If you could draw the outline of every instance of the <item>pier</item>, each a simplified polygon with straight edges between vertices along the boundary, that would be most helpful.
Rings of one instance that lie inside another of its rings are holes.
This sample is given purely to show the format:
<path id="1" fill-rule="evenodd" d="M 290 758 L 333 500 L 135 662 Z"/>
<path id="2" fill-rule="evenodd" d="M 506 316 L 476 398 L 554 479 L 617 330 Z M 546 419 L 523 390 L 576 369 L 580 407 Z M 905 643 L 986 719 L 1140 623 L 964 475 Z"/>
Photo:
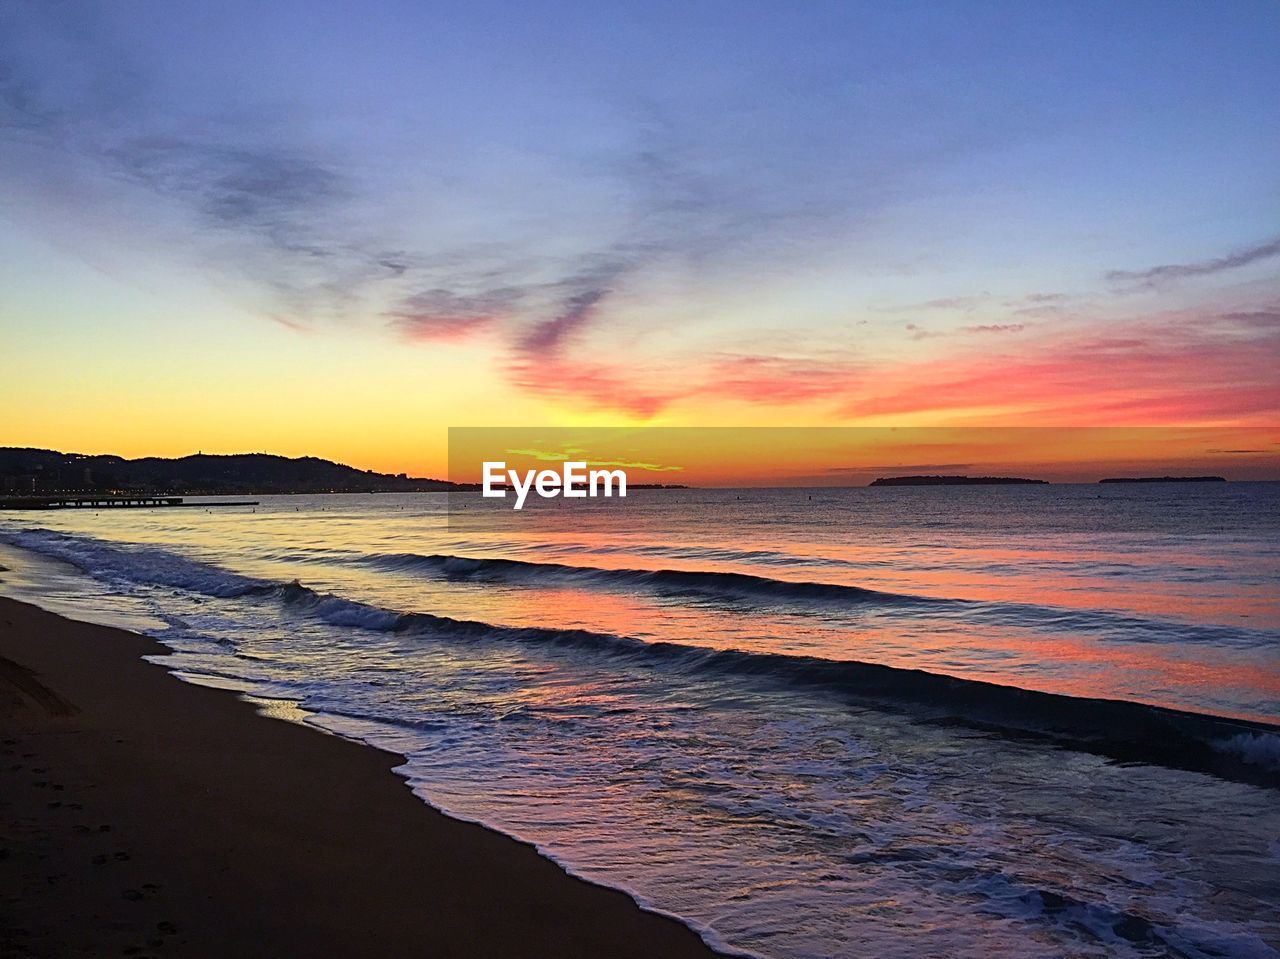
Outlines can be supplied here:
<path id="1" fill-rule="evenodd" d="M 30 510 L 78 508 L 87 509 L 153 508 L 242 507 L 259 505 L 258 501 L 227 501 L 185 502 L 183 497 L 146 495 L 63 495 L 52 496 L 0 497 L 0 509 L 21 509 Z"/>

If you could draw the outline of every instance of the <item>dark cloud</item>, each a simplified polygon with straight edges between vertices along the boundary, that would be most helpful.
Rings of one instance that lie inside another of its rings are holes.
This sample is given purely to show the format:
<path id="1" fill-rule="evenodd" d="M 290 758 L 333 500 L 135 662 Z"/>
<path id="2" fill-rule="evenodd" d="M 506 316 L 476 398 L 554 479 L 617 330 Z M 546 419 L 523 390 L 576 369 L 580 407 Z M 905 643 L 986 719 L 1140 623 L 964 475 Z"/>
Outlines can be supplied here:
<path id="1" fill-rule="evenodd" d="M 1221 318 L 1236 328 L 1246 331 L 1268 331 L 1280 328 L 1280 309 L 1261 309 L 1259 310 L 1230 312 L 1223 314 Z"/>
<path id="2" fill-rule="evenodd" d="M 334 248 L 316 242 L 318 219 L 352 194 L 344 177 L 317 159 L 291 151 L 264 146 L 246 147 L 169 138 L 130 139 L 103 150 L 103 155 L 115 172 L 154 191 L 186 201 L 211 226 L 258 233 L 282 251 L 310 257 L 328 257 L 336 252 Z"/>
<path id="3" fill-rule="evenodd" d="M 520 341 L 519 346 L 522 351 L 534 353 L 544 353 L 556 350 L 565 340 L 593 320 L 598 313 L 598 305 L 611 292 L 606 289 L 592 289 L 570 296 L 565 303 L 563 311 L 553 318 L 538 324 Z"/>
<path id="4" fill-rule="evenodd" d="M 1136 271 L 1115 270 L 1107 273 L 1106 278 L 1111 282 L 1134 283 L 1153 285 L 1161 282 L 1214 274 L 1242 267 L 1280 255 L 1280 236 L 1257 245 L 1239 250 L 1222 257 L 1191 263 L 1164 265 Z"/>
<path id="5" fill-rule="evenodd" d="M 410 259 L 377 239 L 381 228 L 361 210 L 367 199 L 359 182 L 345 170 L 346 160 L 281 134 L 254 111 L 231 103 L 209 104 L 207 114 L 163 109 L 159 82 L 133 49 L 115 47 L 109 30 L 96 28 L 94 16 L 62 4 L 31 4 L 7 36 L 0 30 L 0 133 L 10 154 L 3 168 L 4 187 L 48 203 L 76 204 L 78 217 L 92 231 L 95 223 L 108 224 L 131 245 L 155 244 L 191 258 L 265 317 L 299 327 L 325 315 L 351 317 L 374 285 L 398 279 L 410 270 Z M 173 215 L 188 232 L 182 244 L 175 245 Z M 164 208 L 146 206 L 145 192 L 159 199 Z M 57 183 L 57 188 L 38 193 L 41 182 Z"/>

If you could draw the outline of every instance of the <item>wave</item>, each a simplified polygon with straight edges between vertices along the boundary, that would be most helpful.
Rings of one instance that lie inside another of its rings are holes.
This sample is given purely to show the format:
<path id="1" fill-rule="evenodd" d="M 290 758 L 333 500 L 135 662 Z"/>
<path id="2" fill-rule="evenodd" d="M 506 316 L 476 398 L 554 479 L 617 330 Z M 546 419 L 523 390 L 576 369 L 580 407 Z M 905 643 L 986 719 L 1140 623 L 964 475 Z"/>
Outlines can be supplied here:
<path id="1" fill-rule="evenodd" d="M 37 528 L 15 532 L 0 530 L 1 540 L 63 559 L 100 578 L 183 589 L 218 598 L 279 602 L 294 614 L 312 617 L 335 626 L 457 642 L 517 642 L 545 649 L 577 651 L 693 677 L 748 680 L 833 694 L 855 704 L 904 712 L 923 722 L 961 725 L 1099 754 L 1117 760 L 1150 763 L 1202 772 L 1238 781 L 1280 789 L 1280 726 L 1257 721 L 1222 717 L 1129 701 L 1076 697 L 867 662 L 658 642 L 589 630 L 506 626 L 427 613 L 395 611 L 315 590 L 296 581 L 286 583 L 249 577 L 153 548 L 125 548 Z M 849 587 L 764 580 L 767 586 L 850 589 L 870 603 L 916 599 Z M 712 573 L 741 588 L 755 589 L 759 577 Z M 536 567 L 517 561 L 470 561 Z"/>
<path id="2" fill-rule="evenodd" d="M 278 584 L 270 581 L 238 574 L 215 566 L 192 560 L 160 548 L 132 545 L 124 548 L 84 536 L 74 536 L 42 528 L 30 528 L 18 530 L 0 530 L 0 541 L 66 562 L 100 579 L 119 584 L 140 583 L 183 589 L 218 598 L 231 598 L 271 592 Z"/>
<path id="3" fill-rule="evenodd" d="M 1194 642 L 1242 647 L 1269 647 L 1277 641 L 1275 633 L 1242 627 L 1226 627 L 1139 616 L 1114 611 L 1050 606 L 1005 601 L 993 602 L 890 592 L 844 584 L 778 579 L 754 574 L 709 570 L 606 568 L 488 557 L 469 557 L 450 554 L 389 553 L 354 557 L 353 562 L 390 571 L 424 573 L 451 581 L 538 587 L 561 585 L 586 588 L 643 590 L 665 596 L 754 603 L 816 604 L 888 614 L 955 618 L 1005 627 L 1034 628 L 1071 633 L 1096 633 L 1127 642 Z"/>
<path id="4" fill-rule="evenodd" d="M 1108 949 L 1109 953 L 1208 959 L 1212 956 L 1269 956 L 1274 954 L 1260 938 L 1247 932 L 1241 933 L 1176 921 L 1168 923 L 1150 918 L 1140 911 L 1102 901 L 1091 902 L 1070 893 L 1030 883 L 1011 873 L 991 873 L 973 884 L 950 884 L 957 894 L 980 897 L 982 910 L 1017 921 L 1037 921 L 1059 927 L 1069 935 L 1085 932 L 1089 938 Z"/>
<path id="5" fill-rule="evenodd" d="M 849 585 L 776 579 L 747 573 L 670 569 L 601 568 L 500 558 L 476 558 L 447 554 L 376 554 L 363 558 L 361 562 L 394 571 L 425 571 L 437 573 L 454 580 L 476 580 L 490 582 L 543 584 L 562 583 L 582 585 L 594 584 L 651 588 L 664 591 L 712 595 L 730 598 L 751 598 L 893 605 L 931 605 L 955 601 L 915 595 L 901 594 Z"/>
<path id="6" fill-rule="evenodd" d="M 607 656 L 644 668 L 658 668 L 692 677 L 748 679 L 835 694 L 853 703 L 905 711 L 924 722 L 957 725 L 1047 742 L 1124 761 L 1143 762 L 1207 773 L 1227 779 L 1280 788 L 1280 727 L 1262 722 L 1214 716 L 1129 701 L 1076 697 L 873 663 L 658 642 L 587 630 L 505 626 L 426 613 L 400 613 L 317 591 L 296 582 L 279 585 L 273 594 L 288 607 L 336 625 L 456 641 L 506 641 Z"/>

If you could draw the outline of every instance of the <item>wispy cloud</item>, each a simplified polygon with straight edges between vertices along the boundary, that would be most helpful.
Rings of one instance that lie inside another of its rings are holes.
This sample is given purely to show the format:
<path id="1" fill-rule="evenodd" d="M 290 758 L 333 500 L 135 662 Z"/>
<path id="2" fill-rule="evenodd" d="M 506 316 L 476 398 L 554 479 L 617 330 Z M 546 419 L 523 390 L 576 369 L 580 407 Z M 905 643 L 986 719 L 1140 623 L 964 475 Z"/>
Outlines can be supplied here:
<path id="1" fill-rule="evenodd" d="M 786 100 L 752 94 L 691 109 L 696 93 L 652 101 L 611 92 L 590 124 L 565 126 L 584 138 L 541 136 L 546 117 L 448 127 L 449 111 L 398 112 L 405 96 L 387 97 L 368 118 L 337 110 L 347 78 L 329 88 L 299 60 L 299 81 L 188 73 L 179 57 L 110 6 L 30 3 L 20 19 L 49 19 L 21 41 L 0 35 L 0 187 L 21 204 L 47 171 L 52 188 L 32 201 L 65 214 L 64 221 L 181 261 L 263 317 L 303 333 L 338 325 L 430 347 L 474 338 L 494 353 L 492 367 L 523 392 L 579 408 L 649 417 L 683 404 L 822 410 L 849 417 L 945 412 L 980 403 L 1029 415 L 1086 410 L 1092 396 L 1105 417 L 1190 415 L 1203 395 L 1205 416 L 1233 407 L 1246 416 L 1275 400 L 1263 363 L 1275 360 L 1277 312 L 1265 308 L 1167 324 L 1083 315 L 1090 293 L 994 291 L 1015 273 L 970 274 L 926 248 L 920 256 L 957 287 L 911 287 L 921 302 L 866 309 L 861 303 L 894 285 L 857 285 L 878 268 L 876 247 L 912 246 L 890 207 L 916 204 L 928 191 L 927 169 L 941 154 L 992 149 L 989 118 L 955 124 L 940 103 L 928 122 L 898 127 L 898 109 L 866 112 L 865 90 L 838 104 L 810 94 Z M 1211 260 L 1108 273 L 1111 283 L 1153 285 L 1239 269 L 1280 255 L 1280 237 Z M 833 332 L 816 317 L 859 311 L 872 318 Z M 441 142 L 428 144 L 427 124 L 408 124 L 409 118 L 440 120 Z M 776 343 L 757 344 L 761 324 L 786 332 Z M 408 148 L 398 139 L 405 129 L 424 133 Z M 856 352 L 882 347 L 878 361 Z"/>
<path id="2" fill-rule="evenodd" d="M 499 288 L 476 295 L 460 295 L 449 290 L 436 288 L 413 294 L 405 298 L 396 309 L 390 310 L 386 314 L 407 340 L 420 342 L 451 341 L 463 339 L 492 328 L 509 316 L 522 295 L 520 290 L 513 288 Z"/>
<path id="3" fill-rule="evenodd" d="M 991 295 L 985 291 L 979 294 L 958 296 L 941 297 L 925 301 L 877 307 L 877 311 L 892 313 L 940 311 L 966 311 L 980 307 L 990 302 Z"/>
<path id="4" fill-rule="evenodd" d="M 1003 334 L 1020 333 L 1026 329 L 1026 325 L 1022 323 L 1001 323 L 968 325 L 949 330 L 931 330 L 913 323 L 905 324 L 905 329 L 910 333 L 913 340 L 919 340 L 966 335 Z"/>
<path id="5" fill-rule="evenodd" d="M 1027 329 L 1024 323 L 1004 323 L 1002 324 L 983 324 L 961 327 L 959 331 L 969 334 L 988 334 L 1019 333 Z"/>
<path id="6" fill-rule="evenodd" d="M 541 285 L 536 291 L 542 301 L 548 303 L 551 315 L 544 318 L 537 318 L 518 332 L 514 348 L 521 354 L 543 356 L 559 352 L 592 323 L 601 319 L 604 301 L 615 292 L 615 287 L 644 263 L 650 254 L 642 245 L 633 245 L 610 250 L 598 256 L 588 257 L 582 266 L 560 279 Z"/>
<path id="7" fill-rule="evenodd" d="M 1256 321 L 1254 313 L 1203 316 L 1191 314 L 1131 320 L 1119 335 L 1102 322 L 1036 338 L 1017 347 L 994 352 L 966 353 L 884 367 L 868 382 L 869 388 L 850 397 L 842 410 L 850 418 L 911 415 L 958 416 L 985 422 L 1026 420 L 1063 425 L 1128 425 L 1244 419 L 1280 415 L 1280 385 L 1273 372 L 1280 363 L 1280 327 Z"/>
<path id="8" fill-rule="evenodd" d="M 862 373 L 862 367 L 852 358 L 830 361 L 796 357 L 718 355 L 710 357 L 670 358 L 664 362 L 612 362 L 572 360 L 565 357 L 522 357 L 512 364 L 511 375 L 519 386 L 533 393 L 595 410 L 613 411 L 647 419 L 675 404 L 692 401 L 726 400 L 760 406 L 797 406 L 839 398 L 847 393 Z"/>
<path id="9" fill-rule="evenodd" d="M 1105 274 L 1108 280 L 1114 282 L 1150 285 L 1187 278 L 1211 275 L 1247 266 L 1280 255 L 1280 236 L 1267 241 L 1238 250 L 1221 257 L 1189 263 L 1162 265 L 1136 271 L 1114 270 Z"/>

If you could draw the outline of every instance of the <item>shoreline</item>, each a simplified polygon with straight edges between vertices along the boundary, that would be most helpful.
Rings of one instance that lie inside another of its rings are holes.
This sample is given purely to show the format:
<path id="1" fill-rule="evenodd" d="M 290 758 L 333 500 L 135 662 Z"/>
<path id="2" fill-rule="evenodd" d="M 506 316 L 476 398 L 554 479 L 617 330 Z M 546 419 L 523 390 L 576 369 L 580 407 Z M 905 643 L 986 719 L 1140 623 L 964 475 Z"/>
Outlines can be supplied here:
<path id="1" fill-rule="evenodd" d="M 401 756 L 296 723 L 273 721 L 231 692 L 188 683 L 145 657 L 166 656 L 168 648 L 138 633 L 69 619 L 15 599 L 0 597 L 0 775 L 4 830 L 0 847 L 0 954 L 39 957 L 118 954 L 141 956 L 419 955 L 467 956 L 716 956 L 690 927 L 643 908 L 626 894 L 573 876 L 527 844 L 477 824 L 451 818 L 420 800 L 393 770 Z"/>

